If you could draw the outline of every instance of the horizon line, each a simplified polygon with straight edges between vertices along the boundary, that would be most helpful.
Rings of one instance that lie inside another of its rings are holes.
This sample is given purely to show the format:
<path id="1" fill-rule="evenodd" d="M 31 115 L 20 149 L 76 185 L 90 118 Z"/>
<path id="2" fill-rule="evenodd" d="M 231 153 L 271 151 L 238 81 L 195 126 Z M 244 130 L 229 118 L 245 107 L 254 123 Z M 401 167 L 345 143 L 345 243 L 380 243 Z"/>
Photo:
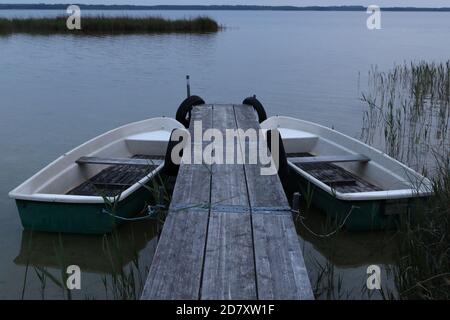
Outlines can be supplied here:
<path id="1" fill-rule="evenodd" d="M 109 10 L 122 10 L 126 9 L 131 10 L 189 10 L 191 9 L 216 11 L 221 10 L 250 11 L 331 11 L 363 11 L 367 10 L 368 6 L 360 5 L 342 5 L 320 6 L 303 6 L 281 5 L 277 6 L 259 5 L 241 5 L 239 4 L 233 5 L 151 5 L 119 4 L 92 4 L 74 3 L 86 10 L 104 9 Z M 53 10 L 64 9 L 71 4 L 58 3 L 54 4 L 40 3 L 26 3 L 16 4 L 0 4 L 0 10 L 13 10 L 32 9 L 36 10 L 45 9 Z M 429 7 L 399 6 L 393 7 L 379 7 L 385 11 L 432 11 L 436 12 L 443 11 L 450 11 L 450 7 Z"/>

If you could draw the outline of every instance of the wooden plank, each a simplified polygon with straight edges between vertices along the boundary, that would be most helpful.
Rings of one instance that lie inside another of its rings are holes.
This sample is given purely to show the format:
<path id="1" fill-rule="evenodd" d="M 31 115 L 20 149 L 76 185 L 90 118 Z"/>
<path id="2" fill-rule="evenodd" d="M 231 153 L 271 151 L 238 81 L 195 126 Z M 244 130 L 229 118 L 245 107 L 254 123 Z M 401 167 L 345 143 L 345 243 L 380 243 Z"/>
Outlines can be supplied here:
<path id="1" fill-rule="evenodd" d="M 211 204 L 232 205 L 242 205 L 249 206 L 244 169 L 243 164 L 214 164 L 212 169 Z M 237 124 L 234 114 L 233 106 L 219 106 L 214 108 L 213 115 L 213 127 L 219 131 L 225 136 L 226 129 L 236 129 Z M 239 141 L 235 140 L 235 152 L 240 154 L 241 150 L 237 145 Z M 222 146 L 222 151 L 223 153 L 221 158 L 225 160 L 225 153 L 228 151 Z"/>
<path id="2" fill-rule="evenodd" d="M 199 299 L 199 293 L 201 282 L 201 273 L 203 262 L 203 258 L 208 219 L 208 211 L 199 209 L 187 209 L 189 210 L 170 211 L 166 219 L 150 269 L 146 283 L 142 294 L 141 299 L 167 299 L 174 300 L 185 299 L 194 300 Z"/>
<path id="3" fill-rule="evenodd" d="M 90 164 L 113 165 L 127 165 L 140 166 L 161 165 L 163 162 L 163 160 L 157 159 L 144 159 L 122 158 L 114 158 L 92 157 L 82 157 L 75 161 L 76 163 L 81 165 Z"/>
<path id="4" fill-rule="evenodd" d="M 353 155 L 340 155 L 326 156 L 304 157 L 288 157 L 288 161 L 289 161 L 295 164 L 302 164 L 323 163 L 328 163 L 351 162 L 367 162 L 371 159 L 362 154 L 355 154 Z"/>
<path id="5" fill-rule="evenodd" d="M 233 213 L 213 209 L 210 215 L 202 285 L 201 299 L 232 299 L 237 300 L 257 298 L 255 275 L 250 211 Z M 211 201 L 212 206 L 248 208 L 249 205 L 243 164 L 214 164 L 212 168 Z M 225 129 L 236 129 L 236 123 L 233 106 L 214 106 L 213 113 L 213 127 L 221 132 L 225 137 Z M 224 145 L 216 151 L 225 153 Z M 236 152 L 240 152 L 240 148 L 235 148 Z"/>
<path id="6" fill-rule="evenodd" d="M 278 175 L 262 175 L 261 170 L 262 166 L 258 159 L 258 164 L 245 164 L 245 172 L 247 180 L 247 185 L 249 194 L 249 198 L 251 207 L 278 207 L 289 206 L 288 201 L 286 197 L 279 178 Z M 244 130 L 252 129 L 255 130 L 261 129 L 257 120 L 257 115 L 253 108 L 245 105 L 243 106 L 235 106 L 235 113 L 238 127 Z M 258 148 L 262 148 L 263 150 L 267 150 L 267 145 L 265 141 L 253 141 L 245 140 L 245 143 L 241 147 L 247 158 L 250 144 L 258 144 Z"/>
<path id="7" fill-rule="evenodd" d="M 170 207 L 151 266 L 141 299 L 199 299 L 208 225 L 209 210 L 201 207 L 202 203 L 209 205 L 210 197 L 210 185 L 211 173 L 210 168 L 204 165 L 186 164 L 182 162 L 176 182 Z M 212 123 L 212 106 L 194 107 L 189 130 L 193 139 L 193 121 L 202 119 L 203 131 L 211 127 Z"/>
<path id="8" fill-rule="evenodd" d="M 202 131 L 203 133 L 208 129 L 212 127 L 212 117 L 213 113 L 212 106 L 206 106 L 198 107 L 199 106 L 193 108 L 191 115 L 191 120 L 189 130 L 191 137 L 191 160 L 190 164 L 181 163 L 171 201 L 171 205 L 180 206 L 205 203 L 209 204 L 210 200 L 211 176 L 211 166 L 204 164 L 195 164 L 194 161 L 195 154 L 193 149 L 197 147 L 194 143 L 194 121 L 202 121 Z M 203 145 L 199 150 L 203 153 Z"/>
<path id="9" fill-rule="evenodd" d="M 259 299 L 265 300 L 282 299 L 312 299 L 314 298 L 295 228 L 290 211 L 282 214 L 255 213 L 252 215 L 257 273 Z"/>
<path id="10" fill-rule="evenodd" d="M 261 164 L 213 164 L 212 166 L 189 164 L 182 162 L 175 187 L 169 211 L 141 299 L 312 299 L 312 293 L 294 224 L 289 211 L 284 211 L 288 203 L 279 179 L 277 175 L 260 175 Z M 222 131 L 228 128 L 260 129 L 253 108 L 246 106 L 202 106 L 193 108 L 190 129 L 194 130 L 193 121 L 202 120 L 203 132 L 208 128 L 213 127 Z M 256 141 L 236 141 L 236 148 L 245 158 L 249 156 L 247 146 Z M 187 206 L 203 204 L 203 207 L 187 208 Z M 211 142 L 203 142 L 202 149 Z M 261 147 L 266 148 L 264 140 Z"/>
<path id="11" fill-rule="evenodd" d="M 211 171 L 207 166 L 201 165 L 181 165 L 178 174 L 176 182 L 171 201 L 171 207 L 179 208 L 181 206 L 185 206 L 195 204 L 209 205 L 210 199 L 210 189 Z"/>
<path id="12" fill-rule="evenodd" d="M 249 200 L 252 211 L 252 218 L 256 272 L 258 299 L 313 299 L 313 295 L 292 217 L 289 211 L 281 212 L 270 212 L 270 207 L 289 207 L 281 182 L 278 175 L 262 175 L 260 170 L 263 164 L 259 163 L 255 165 L 249 164 L 244 165 L 249 195 Z M 246 130 L 252 128 L 256 130 L 260 128 L 254 109 L 247 106 L 235 106 L 235 113 L 238 127 Z M 259 147 L 267 149 L 265 141 L 258 141 Z M 242 147 L 247 153 L 249 143 L 256 143 L 251 141 L 245 143 Z M 261 207 L 268 207 L 268 211 L 256 210 Z"/>
<path id="13" fill-rule="evenodd" d="M 208 241 L 205 258 L 204 272 L 202 286 L 202 299 L 229 299 L 233 300 L 256 299 L 257 297 L 254 266 L 252 235 L 250 213 L 236 213 L 213 211 L 210 216 L 208 234 Z"/>

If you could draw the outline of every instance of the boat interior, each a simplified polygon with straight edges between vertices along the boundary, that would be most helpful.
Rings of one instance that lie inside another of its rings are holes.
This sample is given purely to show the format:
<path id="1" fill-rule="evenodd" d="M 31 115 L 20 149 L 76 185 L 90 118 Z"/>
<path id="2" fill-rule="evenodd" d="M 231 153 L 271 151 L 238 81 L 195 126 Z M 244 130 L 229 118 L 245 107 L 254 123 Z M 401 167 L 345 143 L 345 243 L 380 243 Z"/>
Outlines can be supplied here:
<path id="1" fill-rule="evenodd" d="M 105 159 L 141 159 L 148 160 L 147 165 L 126 164 L 126 162 L 112 161 L 111 164 L 107 163 L 79 163 L 79 159 L 86 155 L 80 154 L 80 158 L 71 157 L 72 163 L 68 165 L 66 169 L 54 177 L 52 182 L 44 185 L 37 191 L 40 193 L 49 193 L 85 196 L 115 196 L 127 189 L 145 177 L 154 170 L 161 163 L 154 160 L 162 159 L 166 149 L 167 142 L 170 136 L 170 132 L 151 132 L 125 137 L 105 146 L 94 153 L 89 154 L 90 157 L 95 157 Z"/>
<path id="2" fill-rule="evenodd" d="M 135 155 L 130 159 L 140 159 L 149 160 L 147 165 L 141 165 L 137 163 L 130 162 L 128 165 L 126 160 L 122 165 L 119 161 L 113 161 L 119 163 L 110 165 L 82 183 L 65 194 L 70 195 L 92 196 L 113 197 L 117 196 L 145 177 L 157 168 L 160 162 L 163 158 L 162 156 Z M 98 165 L 98 163 L 78 163 L 80 165 Z"/>
<path id="3" fill-rule="evenodd" d="M 379 191 L 383 190 L 379 187 L 348 171 L 332 162 L 324 162 L 320 161 L 316 162 L 303 162 L 293 160 L 298 158 L 313 159 L 318 159 L 313 154 L 307 153 L 292 153 L 287 155 L 287 156 L 293 164 L 338 192 L 347 193 Z"/>
<path id="4" fill-rule="evenodd" d="M 321 187 L 328 192 L 337 192 L 337 196 L 360 194 L 364 196 L 357 199 L 362 200 L 367 198 L 410 197 L 414 194 L 423 195 L 430 193 L 428 180 L 411 169 L 383 153 L 357 140 L 333 130 L 314 123 L 288 117 L 275 116 L 268 119 L 260 125 L 264 130 L 277 129 L 280 133 L 290 166 L 297 172 L 310 181 Z M 347 197 L 349 201 L 351 197 Z"/>
<path id="5" fill-rule="evenodd" d="M 101 202 L 104 196 L 114 196 L 120 194 L 123 199 L 140 187 L 162 168 L 163 159 L 171 132 L 175 128 L 182 128 L 181 124 L 172 118 L 154 118 L 123 126 L 108 132 L 85 143 L 54 161 L 14 190 L 9 194 L 14 198 L 43 201 L 52 201 L 71 202 L 84 201 Z"/>

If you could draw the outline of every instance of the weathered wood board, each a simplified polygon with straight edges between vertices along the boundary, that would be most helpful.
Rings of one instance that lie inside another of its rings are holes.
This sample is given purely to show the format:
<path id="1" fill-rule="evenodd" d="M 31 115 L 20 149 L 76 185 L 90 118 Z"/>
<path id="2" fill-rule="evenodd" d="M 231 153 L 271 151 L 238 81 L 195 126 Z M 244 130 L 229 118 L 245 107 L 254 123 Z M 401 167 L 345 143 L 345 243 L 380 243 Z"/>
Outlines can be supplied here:
<path id="1" fill-rule="evenodd" d="M 225 155 L 230 149 L 217 147 L 220 141 L 202 143 L 203 149 L 213 142 L 215 152 L 221 152 L 224 161 L 210 165 L 181 164 L 169 211 L 141 299 L 313 299 L 313 295 L 287 200 L 278 175 L 261 175 L 261 164 L 226 163 Z M 225 137 L 225 129 L 259 129 L 256 114 L 250 106 L 216 105 L 206 105 L 193 108 L 190 129 L 192 135 L 194 121 L 202 120 L 203 133 L 208 128 L 218 129 Z M 249 145 L 258 142 L 251 139 L 236 139 L 232 147 L 236 154 L 234 158 L 249 159 Z M 200 207 L 179 210 L 196 204 Z M 266 149 L 264 140 L 259 142 Z"/>
<path id="2" fill-rule="evenodd" d="M 142 299 L 187 299 L 191 300 L 200 298 L 200 291 L 209 216 L 210 190 L 211 172 L 207 166 L 190 164 L 185 166 L 182 162 L 177 178 L 170 207 L 149 272 L 148 277 L 142 295 Z M 212 126 L 212 107 L 206 108 L 196 108 L 193 112 L 193 119 L 201 118 L 204 131 Z M 193 139 L 193 126 L 189 130 Z M 184 210 L 181 208 L 190 208 Z"/>
<path id="3" fill-rule="evenodd" d="M 257 299 L 256 290 L 251 222 L 244 168 L 242 164 L 213 164 L 212 169 L 211 200 L 212 208 L 209 221 L 208 237 L 205 260 L 201 299 Z M 236 123 L 233 106 L 214 106 L 213 113 L 213 127 L 218 130 L 225 136 L 225 129 L 236 129 Z M 218 152 L 222 151 L 220 158 L 225 159 L 225 149 L 223 144 L 221 148 L 217 148 Z M 240 153 L 237 140 L 234 140 L 235 152 Z M 232 208 L 240 208 L 235 213 Z"/>
<path id="4" fill-rule="evenodd" d="M 294 223 L 289 208 L 289 204 L 284 192 L 278 175 L 262 175 L 260 170 L 263 164 L 259 163 L 255 165 L 249 164 L 244 165 L 249 193 L 249 199 L 252 215 L 255 259 L 258 293 L 258 299 L 313 299 L 313 294 L 304 261 Z M 245 129 L 260 129 L 254 109 L 245 106 L 235 109 L 238 128 Z M 265 141 L 258 141 L 260 148 L 266 149 Z"/>

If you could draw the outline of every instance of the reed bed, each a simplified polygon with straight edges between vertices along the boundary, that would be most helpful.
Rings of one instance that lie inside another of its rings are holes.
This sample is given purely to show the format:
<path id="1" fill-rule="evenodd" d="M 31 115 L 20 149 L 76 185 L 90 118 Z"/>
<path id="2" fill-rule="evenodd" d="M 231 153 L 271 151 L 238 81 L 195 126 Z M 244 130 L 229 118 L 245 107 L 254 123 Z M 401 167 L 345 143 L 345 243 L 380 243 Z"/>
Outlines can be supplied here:
<path id="1" fill-rule="evenodd" d="M 91 35 L 140 34 L 165 33 L 209 33 L 218 32 L 221 28 L 217 22 L 210 18 L 204 16 L 188 19 L 178 19 L 174 20 L 161 17 L 138 17 L 120 16 L 116 17 L 96 16 L 91 16 L 81 17 L 81 30 L 69 30 L 66 25 L 67 16 L 56 16 L 58 17 L 16 18 L 0 18 L 0 34 L 6 35 L 15 33 L 38 34 L 44 35 L 57 34 Z"/>
<path id="2" fill-rule="evenodd" d="M 450 299 L 450 153 L 450 61 L 443 63 L 430 63 L 422 61 L 418 62 L 405 63 L 385 72 L 373 66 L 368 74 L 367 90 L 361 96 L 365 107 L 362 128 L 361 140 L 376 147 L 425 175 L 433 184 L 433 196 L 427 201 L 417 201 L 414 217 L 402 217 L 399 230 L 386 245 L 392 246 L 395 252 L 393 265 L 384 267 L 388 280 L 394 282 L 393 286 L 382 281 L 380 293 L 373 297 L 373 293 L 365 287 L 364 279 L 362 279 L 361 299 Z M 320 261 L 313 258 L 309 266 L 316 299 L 347 299 L 352 294 L 346 287 L 342 275 L 330 261 Z M 321 238 L 322 245 L 333 247 L 337 235 Z M 306 205 L 304 212 L 308 213 L 310 204 L 307 200 L 310 196 L 308 190 L 302 190 Z M 330 230 L 334 230 L 333 224 L 326 222 L 321 233 L 327 234 Z"/>
<path id="3" fill-rule="evenodd" d="M 400 244 L 400 253 L 399 260 L 395 269 L 395 281 L 401 299 L 450 299 L 450 161 L 448 156 L 437 156 L 438 168 L 439 172 L 432 178 L 434 195 L 427 205 L 422 208 L 420 216 L 416 217 L 417 221 L 413 224 L 409 221 L 403 221 L 400 231 L 404 240 Z"/>
<path id="4" fill-rule="evenodd" d="M 388 72 L 380 72 L 377 67 L 373 67 L 369 73 L 368 92 L 363 94 L 362 99 L 367 105 L 364 115 L 363 128 L 361 138 L 365 142 L 383 149 L 391 156 L 424 173 L 433 169 L 434 153 L 444 155 L 449 150 L 450 142 L 449 136 L 450 116 L 450 61 L 443 63 L 431 63 L 423 62 L 398 65 Z"/>
<path id="5" fill-rule="evenodd" d="M 366 103 L 367 107 L 365 112 L 362 137 L 367 143 L 384 146 L 384 152 L 420 171 L 432 181 L 434 195 L 426 202 L 419 203 L 420 209 L 414 219 L 403 219 L 399 232 L 402 239 L 399 243 L 399 258 L 393 270 L 399 299 L 450 299 L 450 137 L 450 61 L 443 63 L 431 63 L 423 62 L 406 64 L 398 66 L 388 72 L 381 72 L 374 66 L 369 73 L 369 92 L 363 94 L 362 100 Z"/>

